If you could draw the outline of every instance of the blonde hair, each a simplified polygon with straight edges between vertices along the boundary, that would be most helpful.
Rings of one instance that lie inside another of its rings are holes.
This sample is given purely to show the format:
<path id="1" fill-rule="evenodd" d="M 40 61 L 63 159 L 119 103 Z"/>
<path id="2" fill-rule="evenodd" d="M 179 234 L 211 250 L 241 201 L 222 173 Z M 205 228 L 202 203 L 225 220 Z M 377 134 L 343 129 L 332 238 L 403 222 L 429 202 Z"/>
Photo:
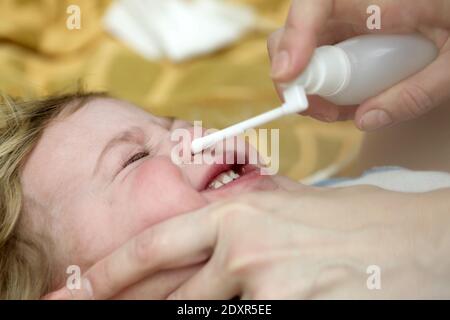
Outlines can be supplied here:
<path id="1" fill-rule="evenodd" d="M 65 110 L 73 112 L 86 103 L 88 99 L 102 94 L 80 93 L 56 96 L 35 101 L 19 102 L 2 95 L 3 101 L 0 100 L 0 299 L 37 299 L 49 291 L 54 276 L 49 251 L 50 244 L 44 241 L 45 235 L 32 234 L 21 222 L 24 208 L 24 201 L 20 181 L 20 171 L 28 155 L 36 144 L 48 124 Z M 73 101 L 77 101 L 69 109 L 65 108 Z"/>

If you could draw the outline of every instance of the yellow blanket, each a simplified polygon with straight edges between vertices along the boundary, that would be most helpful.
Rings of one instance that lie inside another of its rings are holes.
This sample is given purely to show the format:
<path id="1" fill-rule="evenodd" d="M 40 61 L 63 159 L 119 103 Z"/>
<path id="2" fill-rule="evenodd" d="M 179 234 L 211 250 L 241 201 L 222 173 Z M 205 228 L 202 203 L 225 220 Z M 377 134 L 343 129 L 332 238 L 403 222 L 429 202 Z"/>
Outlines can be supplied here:
<path id="1" fill-rule="evenodd" d="M 0 5 L 0 90 L 14 96 L 23 96 L 29 98 L 74 90 L 81 80 L 87 90 L 107 91 L 114 96 L 130 100 L 156 114 L 179 117 L 189 120 L 202 120 L 205 126 L 221 128 L 269 109 L 280 104 L 269 77 L 269 62 L 266 47 L 267 35 L 277 26 L 282 25 L 289 6 L 289 0 L 239 0 L 256 8 L 263 21 L 261 29 L 247 36 L 238 43 L 217 53 L 179 64 L 166 61 L 152 62 L 141 57 L 103 31 L 101 19 L 111 0 L 1 0 Z M 306 118 L 293 116 L 269 124 L 267 128 L 280 128 L 280 172 L 296 179 L 307 177 L 318 170 L 342 164 L 353 155 L 360 142 L 360 135 L 351 123 L 325 124 Z M 67 7 L 72 4 L 80 5 L 81 11 L 81 30 L 70 30 L 66 29 Z"/>

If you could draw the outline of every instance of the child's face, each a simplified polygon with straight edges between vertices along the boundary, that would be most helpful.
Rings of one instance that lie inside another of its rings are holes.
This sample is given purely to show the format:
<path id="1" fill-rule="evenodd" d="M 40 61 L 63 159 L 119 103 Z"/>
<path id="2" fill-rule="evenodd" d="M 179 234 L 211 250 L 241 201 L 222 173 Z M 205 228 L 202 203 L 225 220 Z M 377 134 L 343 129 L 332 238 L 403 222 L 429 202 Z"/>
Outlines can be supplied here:
<path id="1" fill-rule="evenodd" d="M 250 191 L 277 189 L 277 184 L 269 177 L 253 173 L 222 188 L 213 190 L 205 188 L 213 177 L 225 170 L 224 165 L 191 165 L 177 166 L 171 160 L 171 152 L 176 143 L 171 141 L 170 132 L 177 128 L 188 128 L 193 134 L 193 129 L 188 123 L 158 118 L 126 102 L 103 98 L 97 98 L 71 115 L 53 121 L 47 129 L 29 157 L 22 173 L 22 184 L 26 200 L 26 211 L 34 225 L 50 229 L 50 235 L 57 246 L 55 254 L 59 265 L 64 269 L 69 265 L 80 265 L 82 270 L 149 226 L 169 218 L 204 206 L 215 201 Z"/>

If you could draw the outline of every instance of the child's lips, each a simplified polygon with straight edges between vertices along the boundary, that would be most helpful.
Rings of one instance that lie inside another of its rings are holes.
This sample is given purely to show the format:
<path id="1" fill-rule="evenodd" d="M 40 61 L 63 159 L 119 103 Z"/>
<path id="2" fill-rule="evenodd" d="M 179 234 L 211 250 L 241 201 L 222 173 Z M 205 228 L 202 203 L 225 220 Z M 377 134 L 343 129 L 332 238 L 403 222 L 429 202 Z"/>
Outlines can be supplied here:
<path id="1" fill-rule="evenodd" d="M 210 167 L 208 171 L 200 184 L 199 188 L 196 189 L 201 192 L 207 189 L 209 184 L 220 174 L 229 170 L 234 166 L 230 164 L 218 164 Z"/>
<path id="2" fill-rule="evenodd" d="M 253 183 L 258 180 L 265 177 L 261 176 L 259 168 L 256 166 L 247 164 L 247 165 L 242 166 L 241 171 L 238 178 L 221 186 L 217 188 L 211 188 L 205 187 L 201 194 L 221 193 L 226 192 L 230 189 L 238 187 L 243 187 L 246 185 Z M 215 176 L 212 180 L 210 181 L 214 180 Z"/>
<path id="3" fill-rule="evenodd" d="M 266 177 L 261 177 L 261 171 L 259 166 L 254 164 L 250 164 L 250 159 L 254 159 L 250 151 L 257 152 L 246 143 L 245 148 L 229 149 L 225 154 L 219 153 L 216 157 L 222 163 L 218 163 L 209 166 L 206 172 L 199 183 L 196 187 L 197 191 L 204 193 L 215 193 L 225 191 L 229 189 L 238 187 Z M 258 164 L 261 160 L 258 154 L 257 158 Z"/>

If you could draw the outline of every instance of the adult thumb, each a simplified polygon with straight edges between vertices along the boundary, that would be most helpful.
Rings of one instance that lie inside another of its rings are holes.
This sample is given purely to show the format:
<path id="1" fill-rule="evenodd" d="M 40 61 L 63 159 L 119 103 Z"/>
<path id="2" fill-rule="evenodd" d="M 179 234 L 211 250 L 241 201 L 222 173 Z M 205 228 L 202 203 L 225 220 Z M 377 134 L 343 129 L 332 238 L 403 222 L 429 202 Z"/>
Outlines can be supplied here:
<path id="1" fill-rule="evenodd" d="M 293 80 L 306 66 L 316 46 L 317 35 L 323 27 L 327 19 L 332 14 L 333 0 L 293 0 L 290 9 L 289 14 L 281 35 L 277 40 L 271 55 L 272 59 L 272 66 L 271 77 L 277 82 L 287 82 Z"/>

